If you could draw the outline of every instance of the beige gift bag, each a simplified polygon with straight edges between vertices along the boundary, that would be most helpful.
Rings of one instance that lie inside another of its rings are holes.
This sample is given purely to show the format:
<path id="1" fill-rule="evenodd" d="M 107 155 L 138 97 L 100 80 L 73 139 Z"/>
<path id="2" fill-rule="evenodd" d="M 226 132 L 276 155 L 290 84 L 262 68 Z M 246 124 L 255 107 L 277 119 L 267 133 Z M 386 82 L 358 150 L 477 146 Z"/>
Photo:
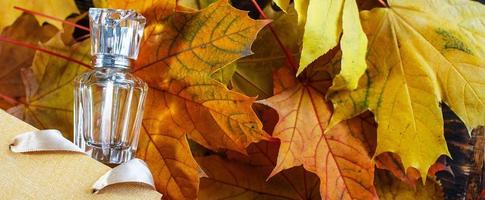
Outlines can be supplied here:
<path id="1" fill-rule="evenodd" d="M 111 168 L 87 156 L 80 154 L 63 152 L 41 153 L 27 153 L 21 154 L 9 152 L 9 144 L 15 136 L 28 131 L 36 130 L 35 128 L 12 116 L 0 109 L 0 200 L 12 200 L 16 199 L 23 200 L 29 199 L 42 200 L 94 199 L 112 200 L 117 199 L 135 199 L 140 200 L 161 199 L 161 194 L 146 187 L 130 184 L 119 184 L 110 186 L 97 194 L 93 194 L 91 188 L 94 182 Z"/>

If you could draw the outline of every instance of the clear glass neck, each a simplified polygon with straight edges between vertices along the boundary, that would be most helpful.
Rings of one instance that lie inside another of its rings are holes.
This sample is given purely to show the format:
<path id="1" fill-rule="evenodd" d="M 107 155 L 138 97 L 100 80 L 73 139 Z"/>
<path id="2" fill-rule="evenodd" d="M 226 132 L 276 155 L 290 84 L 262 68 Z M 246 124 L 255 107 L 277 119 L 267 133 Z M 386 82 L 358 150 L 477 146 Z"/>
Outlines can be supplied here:
<path id="1" fill-rule="evenodd" d="M 93 60 L 93 65 L 97 68 L 101 67 L 110 68 L 116 68 L 129 69 L 131 65 L 131 59 L 128 58 L 123 56 L 117 55 L 105 55 L 99 54 L 101 55 L 96 55 Z"/>

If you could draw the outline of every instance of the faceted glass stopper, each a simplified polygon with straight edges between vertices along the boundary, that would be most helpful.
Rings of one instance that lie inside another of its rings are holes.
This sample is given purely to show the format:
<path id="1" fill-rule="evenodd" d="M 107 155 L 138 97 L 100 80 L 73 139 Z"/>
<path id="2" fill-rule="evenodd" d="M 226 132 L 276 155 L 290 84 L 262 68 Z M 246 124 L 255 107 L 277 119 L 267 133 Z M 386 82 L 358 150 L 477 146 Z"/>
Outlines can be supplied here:
<path id="1" fill-rule="evenodd" d="M 111 9 L 97 8 L 90 8 L 89 13 L 91 36 L 91 53 L 93 56 L 116 57 L 120 57 L 130 59 L 136 59 L 138 55 L 141 40 L 146 20 L 142 15 L 132 10 Z"/>

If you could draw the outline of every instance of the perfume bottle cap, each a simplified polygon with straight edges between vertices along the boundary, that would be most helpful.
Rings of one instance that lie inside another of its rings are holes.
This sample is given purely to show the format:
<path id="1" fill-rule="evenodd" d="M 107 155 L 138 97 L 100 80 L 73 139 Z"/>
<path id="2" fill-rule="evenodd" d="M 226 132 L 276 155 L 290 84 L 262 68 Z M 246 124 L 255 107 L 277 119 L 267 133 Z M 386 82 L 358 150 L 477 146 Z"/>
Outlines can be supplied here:
<path id="1" fill-rule="evenodd" d="M 89 8 L 89 15 L 91 34 L 91 54 L 95 57 L 93 60 L 95 66 L 122 67 L 128 67 L 130 64 L 130 59 L 136 59 L 138 55 L 140 45 L 146 20 L 142 15 L 132 10 L 111 9 L 99 8 Z"/>

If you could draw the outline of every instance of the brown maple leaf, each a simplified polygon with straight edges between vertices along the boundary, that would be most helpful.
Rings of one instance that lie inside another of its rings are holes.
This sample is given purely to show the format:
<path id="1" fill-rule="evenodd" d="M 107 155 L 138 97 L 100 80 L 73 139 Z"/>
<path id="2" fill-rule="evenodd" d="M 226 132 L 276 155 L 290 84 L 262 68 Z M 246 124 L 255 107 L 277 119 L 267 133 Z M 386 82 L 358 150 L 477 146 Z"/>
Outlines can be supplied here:
<path id="1" fill-rule="evenodd" d="M 236 152 L 230 151 L 223 156 L 213 155 L 196 157 L 198 162 L 207 174 L 209 176 L 201 179 L 199 199 L 291 199 L 298 200 L 303 199 L 314 200 L 321 199 L 318 189 L 319 183 L 318 177 L 300 167 L 296 167 L 290 170 L 286 170 L 266 181 L 266 177 L 270 174 L 275 165 L 279 147 L 278 142 L 274 141 L 270 142 L 264 141 L 248 146 L 248 156 Z"/>

